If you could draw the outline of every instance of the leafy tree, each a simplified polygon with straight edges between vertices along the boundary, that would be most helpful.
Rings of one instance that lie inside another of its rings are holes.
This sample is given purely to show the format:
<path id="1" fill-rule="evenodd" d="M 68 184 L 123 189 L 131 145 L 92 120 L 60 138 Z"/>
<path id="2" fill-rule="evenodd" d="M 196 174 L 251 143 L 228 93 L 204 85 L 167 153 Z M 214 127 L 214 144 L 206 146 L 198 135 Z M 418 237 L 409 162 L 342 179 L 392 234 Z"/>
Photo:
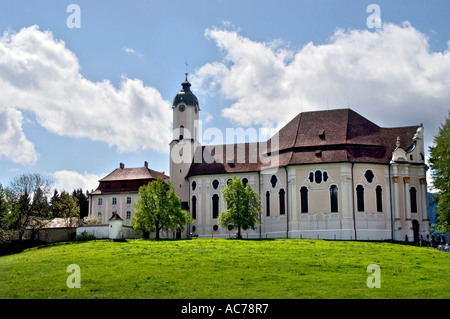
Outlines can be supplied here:
<path id="1" fill-rule="evenodd" d="M 429 148 L 430 152 L 431 174 L 432 174 L 434 187 L 440 191 L 437 197 L 438 202 L 437 206 L 438 214 L 438 219 L 436 228 L 439 232 L 446 233 L 450 233 L 450 111 L 445 122 L 439 129 L 438 134 L 435 136 L 433 141 L 435 145 Z"/>
<path id="2" fill-rule="evenodd" d="M 96 216 L 87 216 L 83 218 L 83 223 L 87 225 L 98 225 L 102 224 L 102 219 L 100 217 Z"/>
<path id="3" fill-rule="evenodd" d="M 9 214 L 11 210 L 11 207 L 7 189 L 4 189 L 2 185 L 0 183 L 0 244 L 1 244 L 9 242 L 12 237 L 12 233 L 8 228 L 9 221 L 8 220 Z"/>
<path id="4" fill-rule="evenodd" d="M 168 181 L 164 181 L 161 177 L 151 182 L 146 185 L 139 188 L 139 198 L 134 204 L 136 210 L 133 218 L 131 222 L 135 230 L 143 231 L 144 237 L 148 237 L 149 232 L 156 232 L 156 239 L 160 239 L 160 232 L 172 230 L 182 231 L 187 223 L 193 222 L 187 212 L 181 209 L 181 204 L 180 200 L 176 194 L 172 183 Z"/>
<path id="5" fill-rule="evenodd" d="M 0 229 L 3 229 L 5 221 L 5 220 L 10 209 L 9 210 L 9 205 L 7 196 L 6 191 L 0 183 Z"/>
<path id="6" fill-rule="evenodd" d="M 245 229 L 250 228 L 254 230 L 257 222 L 259 222 L 259 214 L 261 210 L 259 195 L 258 193 L 251 189 L 250 185 L 244 186 L 241 180 L 237 177 L 234 177 L 222 192 L 227 205 L 227 209 L 219 215 L 219 223 L 222 228 L 227 227 L 230 229 L 238 228 L 237 238 L 242 238 L 241 233 L 241 228 Z"/>
<path id="7" fill-rule="evenodd" d="M 59 212 L 64 219 L 67 227 L 73 227 L 76 223 L 80 217 L 80 209 L 78 205 L 78 199 L 70 194 L 63 190 L 60 195 L 58 202 L 58 208 Z"/>

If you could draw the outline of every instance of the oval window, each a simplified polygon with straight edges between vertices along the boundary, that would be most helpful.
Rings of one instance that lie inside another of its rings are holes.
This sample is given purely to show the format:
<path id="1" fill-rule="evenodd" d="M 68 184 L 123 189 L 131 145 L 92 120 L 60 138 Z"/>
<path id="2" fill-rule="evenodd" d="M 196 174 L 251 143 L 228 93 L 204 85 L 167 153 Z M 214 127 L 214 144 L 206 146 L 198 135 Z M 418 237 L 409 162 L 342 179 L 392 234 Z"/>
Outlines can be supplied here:
<path id="1" fill-rule="evenodd" d="M 277 181 L 277 177 L 274 175 L 273 174 L 270 181 L 273 188 L 276 186 Z"/>
<path id="2" fill-rule="evenodd" d="M 374 177 L 374 173 L 370 170 L 367 170 L 365 174 L 364 175 L 368 183 L 372 183 Z"/>

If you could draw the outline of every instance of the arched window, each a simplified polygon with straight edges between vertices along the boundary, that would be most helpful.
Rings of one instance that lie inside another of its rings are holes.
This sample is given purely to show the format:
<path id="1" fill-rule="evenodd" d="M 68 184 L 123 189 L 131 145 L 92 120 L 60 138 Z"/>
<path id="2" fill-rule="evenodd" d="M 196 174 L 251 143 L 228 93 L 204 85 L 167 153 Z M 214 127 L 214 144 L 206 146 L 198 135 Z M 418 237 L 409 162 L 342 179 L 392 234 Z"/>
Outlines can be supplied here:
<path id="1" fill-rule="evenodd" d="M 179 140 L 183 140 L 184 134 L 184 126 L 182 126 L 184 125 L 180 126 L 180 129 Z"/>
<path id="2" fill-rule="evenodd" d="M 192 196 L 192 217 L 195 221 L 196 217 L 196 204 L 197 200 L 196 196 Z"/>
<path id="3" fill-rule="evenodd" d="M 196 181 L 193 181 L 192 184 L 192 190 L 194 191 L 196 188 L 196 184 L 197 186 Z"/>
<path id="4" fill-rule="evenodd" d="M 336 185 L 332 185 L 330 188 L 330 200 L 331 212 L 338 212 L 338 189 Z"/>
<path id="5" fill-rule="evenodd" d="M 322 172 L 318 170 L 315 173 L 315 180 L 317 184 L 320 184 L 322 181 Z"/>
<path id="6" fill-rule="evenodd" d="M 417 213 L 417 192 L 415 187 L 411 187 L 410 189 L 410 193 L 411 211 L 413 213 Z"/>
<path id="7" fill-rule="evenodd" d="M 216 189 L 217 189 L 219 185 L 219 181 L 218 180 L 214 180 L 212 183 L 213 188 Z"/>
<path id="8" fill-rule="evenodd" d="M 212 212 L 213 218 L 218 218 L 219 212 L 219 196 L 216 194 L 215 193 L 212 197 Z"/>
<path id="9" fill-rule="evenodd" d="M 358 185 L 356 189 L 357 197 L 357 211 L 364 211 L 364 189 L 362 185 Z"/>
<path id="10" fill-rule="evenodd" d="M 311 172 L 309 174 L 309 181 L 312 183 L 314 180 L 314 174 L 315 173 Z"/>
<path id="11" fill-rule="evenodd" d="M 248 183 L 248 179 L 247 178 L 243 178 L 242 181 L 245 188 Z"/>
<path id="12" fill-rule="evenodd" d="M 307 187 L 303 186 L 300 190 L 301 204 L 301 213 L 307 213 L 308 211 L 308 191 Z"/>
<path id="13" fill-rule="evenodd" d="M 279 203 L 280 215 L 285 214 L 285 191 L 284 189 L 280 189 L 279 194 Z"/>
<path id="14" fill-rule="evenodd" d="M 270 216 L 270 192 L 268 191 L 266 191 L 266 216 Z"/>
<path id="15" fill-rule="evenodd" d="M 381 186 L 377 186 L 376 189 L 376 200 L 377 212 L 381 212 L 383 211 L 382 204 L 382 190 Z"/>

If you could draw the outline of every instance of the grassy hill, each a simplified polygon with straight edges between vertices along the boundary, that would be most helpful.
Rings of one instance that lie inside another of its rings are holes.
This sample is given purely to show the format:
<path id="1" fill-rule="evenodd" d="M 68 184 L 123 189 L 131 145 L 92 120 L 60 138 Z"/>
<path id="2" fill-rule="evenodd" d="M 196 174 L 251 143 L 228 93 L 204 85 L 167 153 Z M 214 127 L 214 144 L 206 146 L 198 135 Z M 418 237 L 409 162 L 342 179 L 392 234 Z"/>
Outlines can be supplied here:
<path id="1" fill-rule="evenodd" d="M 129 240 L 125 242 L 117 242 L 106 240 L 61 244 L 48 247 L 30 249 L 18 254 L 0 257 L 0 298 L 175 298 L 179 299 L 190 298 L 264 299 L 321 298 L 450 298 L 450 254 L 429 248 L 386 243 L 289 239 L 265 240 L 194 239 L 190 240 Z M 372 263 L 381 267 L 381 288 L 368 288 L 366 283 L 369 274 L 366 270 Z M 81 288 L 68 288 L 66 282 L 71 273 L 67 273 L 67 267 L 72 264 L 80 266 Z"/>

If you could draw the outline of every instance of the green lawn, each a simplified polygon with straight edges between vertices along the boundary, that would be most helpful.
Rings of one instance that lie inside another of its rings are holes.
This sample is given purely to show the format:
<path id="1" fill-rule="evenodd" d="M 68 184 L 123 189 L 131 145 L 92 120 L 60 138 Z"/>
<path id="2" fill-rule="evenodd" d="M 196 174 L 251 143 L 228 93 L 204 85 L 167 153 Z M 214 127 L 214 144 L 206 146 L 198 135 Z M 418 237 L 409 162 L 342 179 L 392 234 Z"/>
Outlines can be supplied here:
<path id="1" fill-rule="evenodd" d="M 0 298 L 192 298 L 261 299 L 323 298 L 450 298 L 450 254 L 435 249 L 386 243 L 292 239 L 260 240 L 193 239 L 189 240 L 130 240 L 123 242 L 103 240 L 54 245 L 49 247 L 30 249 L 18 254 L 0 257 Z M 381 288 L 368 288 L 366 282 L 369 274 L 365 269 L 372 263 L 380 266 Z M 66 282 L 71 273 L 66 272 L 69 264 L 76 264 L 80 267 L 81 279 L 81 288 L 68 288 Z"/>

